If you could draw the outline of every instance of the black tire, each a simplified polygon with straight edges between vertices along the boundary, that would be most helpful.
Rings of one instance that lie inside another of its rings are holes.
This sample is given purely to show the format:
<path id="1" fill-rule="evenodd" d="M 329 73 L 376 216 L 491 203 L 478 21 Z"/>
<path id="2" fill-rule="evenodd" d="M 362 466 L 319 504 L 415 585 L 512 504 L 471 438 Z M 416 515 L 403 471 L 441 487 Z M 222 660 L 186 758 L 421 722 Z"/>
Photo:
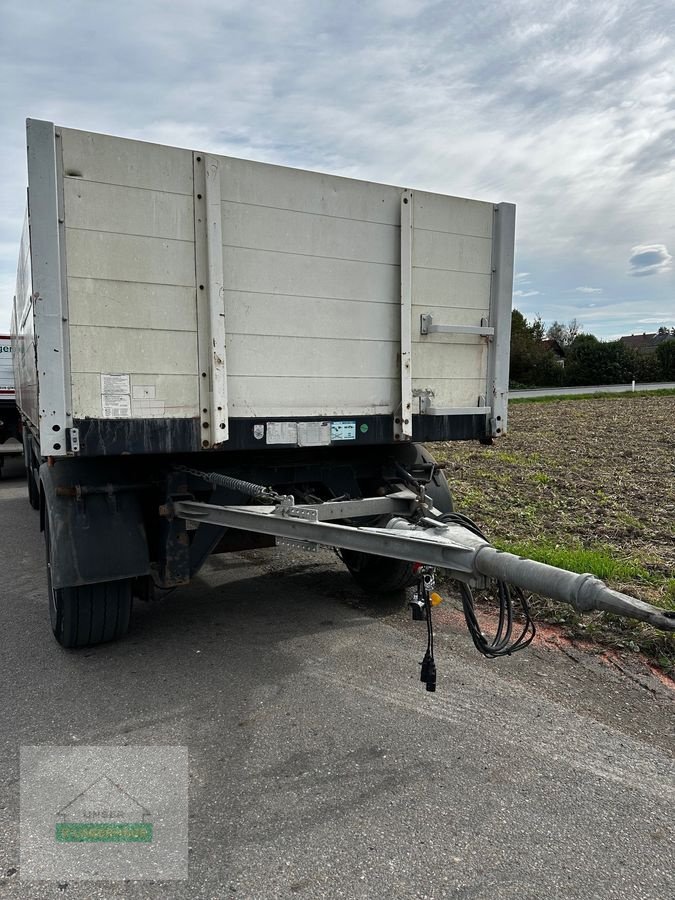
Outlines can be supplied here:
<path id="1" fill-rule="evenodd" d="M 378 594 L 392 594 L 400 592 L 413 585 L 417 579 L 414 573 L 414 564 L 405 561 L 354 551 L 342 550 L 340 555 L 355 581 L 366 591 Z M 436 470 L 432 479 L 426 488 L 426 492 L 433 502 L 435 507 L 445 514 L 453 511 L 453 501 L 446 478 L 442 471 Z M 434 463 L 433 457 L 422 445 L 414 444 L 405 448 L 405 458 L 401 459 L 402 464 L 406 465 L 418 463 Z"/>
<path id="2" fill-rule="evenodd" d="M 448 483 L 443 471 L 437 469 L 434 473 L 433 477 L 425 489 L 427 494 L 432 500 L 436 508 L 443 513 L 450 513 L 454 511 L 454 506 L 452 497 Z M 410 460 L 411 464 L 420 463 L 435 463 L 434 456 L 422 445 L 418 444 L 414 444 L 409 448 L 412 451 Z"/>
<path id="3" fill-rule="evenodd" d="M 28 430 L 24 427 L 22 436 L 24 452 L 24 457 L 26 476 L 28 488 L 28 497 L 30 506 L 37 511 L 40 507 L 40 492 L 38 478 L 38 471 L 39 467 L 35 465 L 35 458 L 31 440 Z"/>
<path id="4" fill-rule="evenodd" d="M 39 510 L 40 506 L 40 491 L 37 483 L 36 470 L 29 465 L 26 469 L 26 473 L 28 489 L 28 497 L 29 503 L 32 509 Z"/>
<path id="5" fill-rule="evenodd" d="M 405 561 L 347 550 L 342 550 L 340 555 L 350 573 L 359 586 L 370 593 L 381 594 L 392 594 L 397 593 L 414 584 L 416 580 L 413 570 L 413 564 Z"/>
<path id="6" fill-rule="evenodd" d="M 45 524 L 48 592 L 51 627 L 56 640 L 67 649 L 89 646 L 118 639 L 128 632 L 132 605 L 131 583 L 129 579 L 56 589 L 52 586 L 49 527 L 46 515 Z"/>

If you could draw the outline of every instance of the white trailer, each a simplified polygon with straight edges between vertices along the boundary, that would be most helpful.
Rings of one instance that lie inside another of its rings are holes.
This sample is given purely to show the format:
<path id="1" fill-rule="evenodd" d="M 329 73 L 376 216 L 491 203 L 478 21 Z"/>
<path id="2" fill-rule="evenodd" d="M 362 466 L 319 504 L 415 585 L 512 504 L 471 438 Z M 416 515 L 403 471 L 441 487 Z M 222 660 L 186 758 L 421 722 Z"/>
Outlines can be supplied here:
<path id="1" fill-rule="evenodd" d="M 491 440 L 506 432 L 515 209 L 512 204 L 480 202 L 75 130 L 28 120 L 28 209 L 21 250 L 13 320 L 17 398 L 23 419 L 30 497 L 46 532 L 52 627 L 62 645 L 78 646 L 119 637 L 127 628 L 132 596 L 189 582 L 208 554 L 273 542 L 278 531 L 215 521 L 172 514 L 178 500 L 235 507 L 260 484 L 272 496 L 299 505 L 332 504 L 332 520 L 383 525 L 403 509 L 411 517 L 410 498 L 393 496 L 424 482 L 421 498 L 425 511 L 452 512 L 446 480 L 420 444 L 426 440 Z M 394 550 L 395 561 L 346 545 L 342 557 L 361 584 L 386 590 L 411 582 L 410 551 Z"/>

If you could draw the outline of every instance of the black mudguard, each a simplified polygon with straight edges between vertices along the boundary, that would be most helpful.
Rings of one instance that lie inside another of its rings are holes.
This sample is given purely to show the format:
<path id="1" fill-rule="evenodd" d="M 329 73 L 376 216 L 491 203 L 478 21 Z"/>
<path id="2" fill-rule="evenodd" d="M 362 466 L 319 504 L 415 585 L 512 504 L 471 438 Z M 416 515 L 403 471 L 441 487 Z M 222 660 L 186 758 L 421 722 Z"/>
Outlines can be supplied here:
<path id="1" fill-rule="evenodd" d="M 54 589 L 132 578 L 148 574 L 150 567 L 147 538 L 140 503 L 134 491 L 120 490 L 119 477 L 113 464 L 105 461 L 84 464 L 80 461 L 65 459 L 51 466 L 44 462 L 40 467 L 41 501 L 41 526 L 44 531 L 45 516 L 49 517 L 51 576 Z M 110 484 L 113 489 L 105 493 L 82 493 L 80 497 L 74 495 L 77 485 L 100 488 Z"/>

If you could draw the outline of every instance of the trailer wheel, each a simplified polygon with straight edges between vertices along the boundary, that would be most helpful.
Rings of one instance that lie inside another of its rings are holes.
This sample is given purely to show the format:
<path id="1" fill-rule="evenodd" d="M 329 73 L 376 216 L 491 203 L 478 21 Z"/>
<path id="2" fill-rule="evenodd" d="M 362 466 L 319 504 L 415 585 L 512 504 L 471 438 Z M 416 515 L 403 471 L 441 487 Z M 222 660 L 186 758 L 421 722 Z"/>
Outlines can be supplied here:
<path id="1" fill-rule="evenodd" d="M 393 594 L 401 591 L 415 583 L 416 578 L 413 571 L 413 564 L 405 561 L 347 550 L 341 550 L 340 555 L 350 573 L 359 586 L 369 592 L 377 594 Z"/>
<path id="2" fill-rule="evenodd" d="M 437 468 L 432 479 L 426 488 L 426 492 L 433 502 L 437 509 L 444 513 L 450 513 L 454 511 L 454 506 L 452 497 L 447 480 L 443 471 Z M 435 463 L 433 455 L 422 445 L 418 444 L 408 445 L 412 451 L 413 458 L 409 461 L 413 463 Z"/>
<path id="3" fill-rule="evenodd" d="M 25 469 L 28 489 L 28 497 L 30 506 L 37 511 L 40 507 L 40 493 L 38 479 L 38 467 L 35 466 L 35 458 L 28 429 L 24 426 L 22 437 L 23 444 Z"/>
<path id="4" fill-rule="evenodd" d="M 379 594 L 393 594 L 413 585 L 417 579 L 414 573 L 414 564 L 404 561 L 355 551 L 343 550 L 339 554 L 355 581 L 367 591 Z M 453 502 L 448 483 L 442 471 L 437 470 L 426 488 L 426 492 L 433 502 L 435 507 L 445 514 L 453 511 Z M 435 462 L 433 457 L 424 446 L 417 444 L 405 446 L 405 457 L 401 461 L 407 464 Z"/>
<path id="5" fill-rule="evenodd" d="M 53 633 L 59 643 L 66 648 L 84 647 L 118 639 L 128 632 L 132 603 L 131 580 L 123 580 L 56 589 L 52 586 L 48 515 L 45 520 L 45 534 L 47 561 L 47 573 L 50 619 Z"/>
<path id="6" fill-rule="evenodd" d="M 37 484 L 36 471 L 29 462 L 26 468 L 26 474 L 28 489 L 28 497 L 31 508 L 38 511 L 40 507 L 40 492 Z"/>

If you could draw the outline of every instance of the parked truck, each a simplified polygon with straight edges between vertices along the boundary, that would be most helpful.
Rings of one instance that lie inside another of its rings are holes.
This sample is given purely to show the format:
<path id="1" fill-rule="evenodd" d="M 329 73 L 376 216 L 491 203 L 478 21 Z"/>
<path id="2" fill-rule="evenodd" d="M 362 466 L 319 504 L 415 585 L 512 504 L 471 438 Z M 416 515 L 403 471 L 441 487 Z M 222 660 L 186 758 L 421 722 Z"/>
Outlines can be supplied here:
<path id="1" fill-rule="evenodd" d="M 12 348 L 10 334 L 0 334 L 0 475 L 7 457 L 21 455 L 22 451 L 20 416 L 16 405 L 12 359 Z"/>
<path id="2" fill-rule="evenodd" d="M 12 327 L 18 402 L 21 411 L 30 503 L 38 511 L 46 540 L 49 605 L 53 633 L 66 648 L 119 638 L 128 629 L 132 599 L 188 583 L 210 554 L 271 545 L 280 540 L 335 546 L 355 579 L 369 591 L 390 591 L 417 584 L 417 613 L 426 615 L 436 565 L 459 580 L 467 604 L 471 586 L 511 582 L 586 608 L 611 608 L 671 629 L 675 621 L 662 611 L 611 591 L 591 576 L 578 576 L 498 552 L 453 507 L 447 481 L 423 445 L 429 441 L 491 441 L 506 433 L 515 210 L 512 204 L 482 202 L 63 128 L 46 121 L 27 121 L 28 207 L 22 242 Z"/>

